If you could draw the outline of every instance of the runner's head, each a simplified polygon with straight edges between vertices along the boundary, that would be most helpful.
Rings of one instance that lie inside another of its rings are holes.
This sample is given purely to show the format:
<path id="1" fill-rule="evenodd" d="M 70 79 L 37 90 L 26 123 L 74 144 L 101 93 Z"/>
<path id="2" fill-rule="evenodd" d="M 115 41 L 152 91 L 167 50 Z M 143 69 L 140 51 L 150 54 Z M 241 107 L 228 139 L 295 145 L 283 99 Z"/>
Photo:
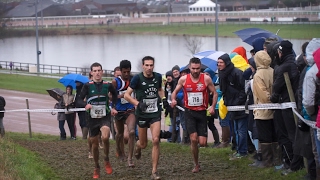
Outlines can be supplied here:
<path id="1" fill-rule="evenodd" d="M 197 78 L 199 77 L 201 70 L 201 62 L 199 58 L 194 57 L 190 59 L 189 64 L 190 74 L 193 76 L 191 77 Z"/>
<path id="2" fill-rule="evenodd" d="M 152 77 L 153 74 L 154 64 L 155 59 L 153 57 L 149 56 L 145 56 L 142 60 L 142 62 L 143 74 L 147 77 Z"/>
<path id="3" fill-rule="evenodd" d="M 92 64 L 90 68 L 91 70 L 92 80 L 95 82 L 100 82 L 102 79 L 103 72 L 102 67 L 103 66 L 99 63 L 96 62 Z"/>
<path id="4" fill-rule="evenodd" d="M 122 76 L 121 75 L 121 71 L 119 66 L 117 66 L 116 68 L 115 66 L 113 73 L 114 77 Z"/>
<path id="5" fill-rule="evenodd" d="M 120 63 L 120 68 L 122 79 L 127 80 L 130 78 L 131 70 L 131 62 L 128 60 L 122 60 Z"/>

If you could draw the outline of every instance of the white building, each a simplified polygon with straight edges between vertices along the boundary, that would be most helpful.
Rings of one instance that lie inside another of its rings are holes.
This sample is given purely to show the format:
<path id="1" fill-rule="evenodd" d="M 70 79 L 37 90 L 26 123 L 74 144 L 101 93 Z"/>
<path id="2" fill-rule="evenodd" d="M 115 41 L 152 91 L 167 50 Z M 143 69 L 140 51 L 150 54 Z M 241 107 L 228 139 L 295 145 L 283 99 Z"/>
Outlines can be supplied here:
<path id="1" fill-rule="evenodd" d="M 195 3 L 189 6 L 189 13 L 200 13 L 215 12 L 216 8 L 216 4 L 210 0 L 200 0 Z M 219 12 L 220 10 L 220 6 L 218 3 L 217 8 Z"/>

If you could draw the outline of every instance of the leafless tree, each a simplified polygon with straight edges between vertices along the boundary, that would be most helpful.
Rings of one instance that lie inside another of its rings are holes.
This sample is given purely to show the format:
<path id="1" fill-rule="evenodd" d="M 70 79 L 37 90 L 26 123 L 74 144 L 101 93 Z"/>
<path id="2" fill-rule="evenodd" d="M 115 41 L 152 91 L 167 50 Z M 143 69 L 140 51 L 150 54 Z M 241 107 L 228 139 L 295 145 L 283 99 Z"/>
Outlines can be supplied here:
<path id="1" fill-rule="evenodd" d="M 192 36 L 192 37 L 188 35 L 184 35 L 185 45 L 188 50 L 191 54 L 192 55 L 200 51 L 203 44 L 203 43 L 200 37 L 196 37 Z"/>

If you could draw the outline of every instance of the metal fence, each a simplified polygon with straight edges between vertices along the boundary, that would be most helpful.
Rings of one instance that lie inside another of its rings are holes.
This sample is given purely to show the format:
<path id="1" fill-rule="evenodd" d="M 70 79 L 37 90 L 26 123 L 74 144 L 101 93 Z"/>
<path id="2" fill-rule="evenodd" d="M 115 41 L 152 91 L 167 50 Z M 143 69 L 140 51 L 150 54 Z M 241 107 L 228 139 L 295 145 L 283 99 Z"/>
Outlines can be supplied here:
<path id="1" fill-rule="evenodd" d="M 58 74 L 66 74 L 73 73 L 85 75 L 89 75 L 90 69 L 91 68 L 75 67 L 65 66 L 55 65 L 39 64 L 39 73 Z M 5 69 L 9 70 L 11 69 L 15 71 L 21 71 L 29 73 L 38 73 L 37 70 L 37 64 L 31 63 L 16 62 L 12 62 L 12 67 L 10 67 L 10 61 L 0 61 L 0 69 Z M 113 77 L 112 71 L 110 70 L 104 70 L 104 76 L 109 77 Z"/>

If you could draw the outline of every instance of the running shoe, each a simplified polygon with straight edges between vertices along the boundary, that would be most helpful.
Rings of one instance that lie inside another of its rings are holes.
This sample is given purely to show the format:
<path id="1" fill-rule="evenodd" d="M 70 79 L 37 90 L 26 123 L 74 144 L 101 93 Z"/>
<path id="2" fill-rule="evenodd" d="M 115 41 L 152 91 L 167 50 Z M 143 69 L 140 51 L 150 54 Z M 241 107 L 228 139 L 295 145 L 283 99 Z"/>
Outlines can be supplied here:
<path id="1" fill-rule="evenodd" d="M 103 149 L 104 148 L 102 143 L 99 143 L 100 150 L 101 149 Z"/>
<path id="2" fill-rule="evenodd" d="M 88 158 L 91 159 L 93 158 L 93 156 L 91 152 L 88 153 Z"/>
<path id="3" fill-rule="evenodd" d="M 100 178 L 100 168 L 95 168 L 94 171 L 93 175 L 93 179 L 96 179 Z"/>
<path id="4" fill-rule="evenodd" d="M 199 163 L 198 165 L 196 165 L 192 171 L 192 173 L 197 173 L 201 171 Z"/>
<path id="5" fill-rule="evenodd" d="M 113 170 L 109 161 L 104 161 L 105 169 L 107 174 L 112 174 Z"/>
<path id="6" fill-rule="evenodd" d="M 151 178 L 153 180 L 160 180 L 161 179 L 158 173 L 159 172 L 154 172 L 156 173 L 152 173 Z"/>
<path id="7" fill-rule="evenodd" d="M 132 168 L 136 167 L 135 166 L 132 159 L 128 159 L 128 167 Z"/>

